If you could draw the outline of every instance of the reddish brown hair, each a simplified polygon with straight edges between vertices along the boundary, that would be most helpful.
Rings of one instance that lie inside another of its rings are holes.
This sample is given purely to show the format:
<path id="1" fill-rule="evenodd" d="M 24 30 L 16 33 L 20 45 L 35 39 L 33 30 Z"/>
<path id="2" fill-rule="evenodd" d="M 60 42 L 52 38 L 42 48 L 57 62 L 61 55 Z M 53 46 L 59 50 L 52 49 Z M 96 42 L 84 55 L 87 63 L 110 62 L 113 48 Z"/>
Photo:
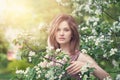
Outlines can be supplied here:
<path id="1" fill-rule="evenodd" d="M 57 42 L 55 38 L 55 34 L 57 29 L 59 25 L 62 21 L 66 21 L 68 24 L 72 32 L 72 38 L 70 44 L 70 51 L 71 49 L 70 53 L 74 54 L 76 49 L 78 49 L 79 45 L 79 34 L 77 28 L 78 30 L 78 26 L 74 18 L 70 15 L 65 14 L 61 14 L 59 15 L 53 19 L 53 20 L 50 25 L 51 29 L 49 35 L 49 40 L 48 38 L 49 42 L 49 43 L 53 48 L 54 46 L 54 49 L 60 48 L 60 46 Z"/>

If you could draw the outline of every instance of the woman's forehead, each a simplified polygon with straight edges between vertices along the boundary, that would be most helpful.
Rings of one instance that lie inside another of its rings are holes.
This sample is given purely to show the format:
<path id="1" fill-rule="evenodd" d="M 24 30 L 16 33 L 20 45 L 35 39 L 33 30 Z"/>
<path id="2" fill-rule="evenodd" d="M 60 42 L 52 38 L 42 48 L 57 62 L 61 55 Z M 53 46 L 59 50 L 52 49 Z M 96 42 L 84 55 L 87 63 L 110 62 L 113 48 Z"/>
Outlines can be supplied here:
<path id="1" fill-rule="evenodd" d="M 62 21 L 59 25 L 58 27 L 69 27 L 69 25 L 67 21 Z"/>

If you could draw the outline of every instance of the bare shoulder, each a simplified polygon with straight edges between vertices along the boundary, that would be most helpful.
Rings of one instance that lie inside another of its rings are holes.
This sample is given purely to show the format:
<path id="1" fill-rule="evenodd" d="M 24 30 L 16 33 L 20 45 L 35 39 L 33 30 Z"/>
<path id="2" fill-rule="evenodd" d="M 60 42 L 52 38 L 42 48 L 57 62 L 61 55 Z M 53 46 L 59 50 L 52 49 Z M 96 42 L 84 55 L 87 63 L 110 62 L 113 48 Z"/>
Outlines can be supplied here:
<path id="1" fill-rule="evenodd" d="M 78 58 L 79 61 L 85 62 L 89 62 L 96 63 L 94 59 L 92 57 L 85 53 L 80 53 L 79 57 Z"/>
<path id="2" fill-rule="evenodd" d="M 80 53 L 78 59 L 86 59 L 93 58 L 88 55 L 89 54 L 84 53 Z"/>

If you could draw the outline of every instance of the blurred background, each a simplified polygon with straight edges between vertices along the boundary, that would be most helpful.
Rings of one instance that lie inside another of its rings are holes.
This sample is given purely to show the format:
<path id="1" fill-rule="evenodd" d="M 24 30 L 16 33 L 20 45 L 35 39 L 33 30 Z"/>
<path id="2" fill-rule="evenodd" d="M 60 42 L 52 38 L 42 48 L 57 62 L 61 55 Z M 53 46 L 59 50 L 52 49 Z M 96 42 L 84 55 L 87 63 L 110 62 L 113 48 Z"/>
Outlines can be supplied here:
<path id="1" fill-rule="evenodd" d="M 18 44 L 14 44 L 14 40 L 18 37 L 18 34 L 23 34 L 26 32 L 30 32 L 34 34 L 38 37 L 40 32 L 39 32 L 41 27 L 45 24 L 50 22 L 53 17 L 57 14 L 63 12 L 67 13 L 70 12 L 71 9 L 67 7 L 60 6 L 55 0 L 0 0 L 0 80 L 7 80 L 11 78 L 14 74 L 15 70 L 19 67 L 23 69 L 24 69 L 29 65 L 26 60 L 21 60 L 19 49 L 22 46 Z M 43 45 L 46 44 L 46 41 L 44 41 Z M 43 38 L 44 36 L 46 34 L 43 34 Z M 16 65 L 17 67 L 15 67 Z M 17 60 L 19 61 L 16 61 Z"/>
<path id="2" fill-rule="evenodd" d="M 22 58 L 24 57 L 31 51 L 45 51 L 47 39 L 49 24 L 53 17 L 58 14 L 63 13 L 70 14 L 74 16 L 79 25 L 80 37 L 80 41 L 81 41 L 80 45 L 80 49 L 84 52 L 85 52 L 92 56 L 98 63 L 103 68 L 110 73 L 113 78 L 117 80 L 120 80 L 120 27 L 120 1 L 118 0 L 88 0 L 0 0 L 0 80 L 8 80 L 14 76 L 15 76 L 15 70 L 20 69 L 24 69 L 29 66 L 33 67 L 33 64 L 29 63 L 26 58 Z"/>

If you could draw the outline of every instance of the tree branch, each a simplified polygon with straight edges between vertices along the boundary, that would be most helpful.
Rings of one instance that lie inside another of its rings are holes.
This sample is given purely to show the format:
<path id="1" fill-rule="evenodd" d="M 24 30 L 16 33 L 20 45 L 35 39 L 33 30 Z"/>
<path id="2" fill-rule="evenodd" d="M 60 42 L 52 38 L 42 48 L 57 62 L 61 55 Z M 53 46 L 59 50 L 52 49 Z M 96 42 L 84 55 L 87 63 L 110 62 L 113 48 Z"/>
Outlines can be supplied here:
<path id="1" fill-rule="evenodd" d="M 63 63 L 59 62 L 56 61 L 55 59 L 51 58 L 47 58 L 43 56 L 43 58 L 44 58 L 51 61 L 56 62 L 54 63 L 59 63 L 61 65 L 65 65 Z"/>
<path id="2" fill-rule="evenodd" d="M 32 51 L 37 52 L 37 51 L 33 49 L 27 44 L 27 40 L 25 40 L 24 43 L 27 47 L 28 48 Z"/>
<path id="3" fill-rule="evenodd" d="M 120 22 L 119 20 L 114 18 L 109 14 L 105 11 L 103 10 L 104 13 L 112 19 L 116 21 Z"/>

